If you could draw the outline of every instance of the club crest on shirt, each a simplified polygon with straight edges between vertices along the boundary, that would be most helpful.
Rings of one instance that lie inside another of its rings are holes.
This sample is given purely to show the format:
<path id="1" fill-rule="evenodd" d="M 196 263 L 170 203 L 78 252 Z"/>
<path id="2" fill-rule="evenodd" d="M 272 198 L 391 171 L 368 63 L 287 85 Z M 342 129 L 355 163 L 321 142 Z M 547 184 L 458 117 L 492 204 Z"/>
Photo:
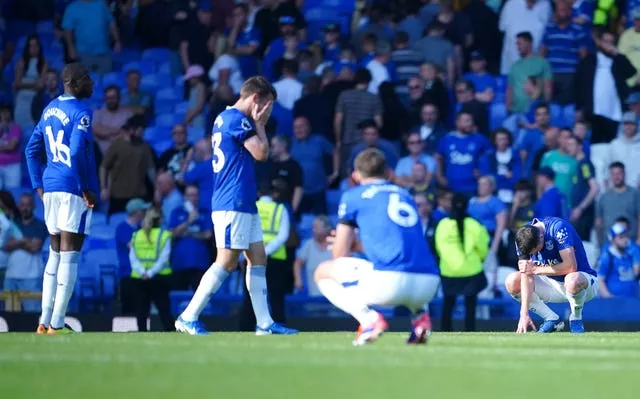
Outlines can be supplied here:
<path id="1" fill-rule="evenodd" d="M 243 130 L 248 131 L 252 129 L 252 128 L 251 124 L 247 118 L 243 118 L 241 121 L 241 126 Z"/>
<path id="2" fill-rule="evenodd" d="M 83 131 L 87 131 L 91 123 L 88 115 L 83 115 L 80 120 L 78 124 L 78 129 Z"/>
<path id="3" fill-rule="evenodd" d="M 568 232 L 566 228 L 561 228 L 556 234 L 556 239 L 560 245 L 564 244 L 567 241 L 568 237 Z"/>
<path id="4" fill-rule="evenodd" d="M 551 250 L 553 249 L 554 245 L 552 240 L 549 240 L 545 242 L 545 248 L 550 251 Z"/>

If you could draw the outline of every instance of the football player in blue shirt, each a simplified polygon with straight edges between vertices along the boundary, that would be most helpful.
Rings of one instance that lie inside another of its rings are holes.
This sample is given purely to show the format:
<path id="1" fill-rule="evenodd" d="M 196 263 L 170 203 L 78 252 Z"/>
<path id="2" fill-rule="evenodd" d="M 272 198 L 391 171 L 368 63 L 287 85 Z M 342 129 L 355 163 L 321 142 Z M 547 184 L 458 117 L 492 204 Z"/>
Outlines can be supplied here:
<path id="1" fill-rule="evenodd" d="M 597 296 L 598 292 L 597 274 L 590 266 L 583 244 L 573 226 L 566 220 L 554 217 L 535 219 L 529 224 L 517 229 L 515 237 L 519 271 L 510 274 L 505 281 L 507 291 L 517 300 L 521 302 L 521 310 L 517 333 L 526 333 L 529 327 L 535 328 L 529 314 L 529 309 L 545 320 L 537 332 L 541 333 L 550 333 L 564 328 L 564 323 L 557 314 L 548 307 L 546 303 L 559 303 L 568 302 L 571 310 L 569 324 L 571 333 L 584 333 L 582 318 L 583 305 Z"/>
<path id="2" fill-rule="evenodd" d="M 91 123 L 91 111 L 81 103 L 82 99 L 92 97 L 93 83 L 86 69 L 78 63 L 66 64 L 62 72 L 64 94 L 50 102 L 43 112 L 26 147 L 25 153 L 32 186 L 44 203 L 46 225 L 50 235 L 51 248 L 43 277 L 42 312 L 37 330 L 38 334 L 52 334 L 73 332 L 63 324 L 68 304 L 73 293 L 80 254 L 85 236 L 89 234 L 93 207 L 96 203 L 96 195 L 99 191 L 96 164 L 94 159 Z"/>
<path id="3" fill-rule="evenodd" d="M 175 326 L 178 331 L 194 335 L 208 334 L 198 318 L 211 297 L 220 287 L 229 274 L 237 268 L 239 255 L 242 251 L 248 261 L 246 281 L 257 323 L 255 335 L 280 334 L 294 334 L 298 332 L 274 322 L 269 311 L 266 282 L 266 259 L 260 218 L 257 211 L 257 187 L 254 168 L 255 160 L 266 161 L 269 155 L 269 142 L 266 137 L 265 126 L 269 118 L 276 95 L 275 89 L 265 77 L 256 76 L 244 81 L 238 101 L 217 116 L 213 126 L 211 139 L 213 153 L 212 166 L 213 172 L 212 219 L 217 250 L 216 260 L 205 273 L 190 303 L 176 321 Z"/>
<path id="4" fill-rule="evenodd" d="M 333 259 L 319 265 L 315 272 L 315 280 L 320 291 L 334 305 L 357 319 L 360 324 L 354 346 L 375 341 L 389 326 L 380 313 L 370 309 L 369 305 L 394 306 L 406 306 L 414 315 L 411 334 L 407 343 L 417 344 L 426 342 L 431 326 L 429 315 L 424 310 L 437 291 L 440 281 L 438 268 L 425 240 L 417 207 L 408 191 L 387 181 L 387 164 L 383 153 L 376 149 L 366 149 L 356 156 L 354 178 L 360 185 L 349 190 L 343 194 L 338 212 L 339 221 L 333 242 Z M 363 252 L 368 260 L 351 257 L 352 252 Z M 356 229 L 359 229 L 360 238 L 356 240 Z"/>

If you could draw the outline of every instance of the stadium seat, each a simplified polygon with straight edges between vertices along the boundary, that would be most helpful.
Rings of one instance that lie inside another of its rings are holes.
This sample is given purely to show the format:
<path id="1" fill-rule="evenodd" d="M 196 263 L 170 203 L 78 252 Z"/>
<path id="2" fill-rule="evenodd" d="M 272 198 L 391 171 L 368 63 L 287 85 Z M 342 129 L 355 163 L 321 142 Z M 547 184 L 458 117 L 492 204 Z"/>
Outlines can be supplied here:
<path id="1" fill-rule="evenodd" d="M 152 126 L 145 129 L 144 136 L 143 135 L 144 140 L 150 143 L 155 143 L 160 141 L 171 140 L 170 127 L 162 126 Z"/>
<path id="2" fill-rule="evenodd" d="M 167 62 L 157 66 L 157 72 L 161 74 L 164 74 L 171 75 L 171 64 L 168 62 Z M 170 83 L 172 84 L 176 83 L 174 82 Z"/>
<path id="3" fill-rule="evenodd" d="M 107 221 L 106 214 L 102 212 L 93 212 L 92 217 L 92 225 L 102 225 L 107 224 Z"/>
<path id="4" fill-rule="evenodd" d="M 333 214 L 337 213 L 338 207 L 342 193 L 342 191 L 340 190 L 327 190 L 326 195 L 327 211 L 329 214 Z"/>
<path id="5" fill-rule="evenodd" d="M 181 100 L 177 94 L 175 89 L 171 88 L 165 88 L 167 89 L 162 89 L 157 92 L 155 98 L 154 109 L 157 114 L 166 113 L 172 113 L 175 107 Z"/>
<path id="6" fill-rule="evenodd" d="M 501 103 L 494 103 L 490 105 L 490 130 L 492 131 L 496 129 L 502 125 L 507 116 L 507 110 L 505 104 Z"/>
<path id="7" fill-rule="evenodd" d="M 121 212 L 113 214 L 109 217 L 108 224 L 117 228 L 118 225 L 126 220 L 127 216 L 127 212 Z"/>
<path id="8" fill-rule="evenodd" d="M 98 249 L 90 251 L 83 252 L 81 263 L 85 266 L 87 270 L 87 274 L 83 275 L 86 277 L 93 276 L 97 278 L 99 274 L 99 269 L 100 265 L 118 265 L 117 253 L 114 247 L 108 249 Z"/>
<path id="9" fill-rule="evenodd" d="M 113 240 L 115 237 L 115 226 L 106 223 L 104 224 L 92 225 L 90 233 L 93 238 L 101 240 Z"/>
<path id="10" fill-rule="evenodd" d="M 113 58 L 114 64 L 114 70 L 122 69 L 126 65 L 132 62 L 138 61 L 140 55 L 138 49 L 124 49 L 118 54 L 114 54 Z"/>
<path id="11" fill-rule="evenodd" d="M 123 74 L 118 72 L 111 72 L 106 74 L 105 74 L 102 79 L 102 84 L 106 89 L 106 87 L 111 85 L 115 85 L 121 88 L 121 89 L 125 87 L 126 83 L 125 78 Z"/>
<path id="12" fill-rule="evenodd" d="M 336 214 L 331 214 L 327 216 L 329 217 L 329 219 L 331 222 L 332 227 L 336 228 L 338 221 L 338 215 Z"/>
<path id="13" fill-rule="evenodd" d="M 598 261 L 600 254 L 600 252 L 598 246 L 592 243 L 587 241 L 583 241 L 583 246 L 589 262 L 589 264 L 595 267 L 598 265 Z"/>
<path id="14" fill-rule="evenodd" d="M 142 76 L 155 73 L 155 65 L 150 61 L 146 61 L 142 60 L 138 61 L 129 62 L 123 65 L 122 70 L 123 72 L 127 73 L 128 71 L 135 70 L 139 71 Z"/>
<path id="15" fill-rule="evenodd" d="M 106 239 L 98 238 L 93 236 L 93 230 L 85 242 L 82 250 L 88 251 L 106 249 L 113 248 L 114 244 L 114 239 Z M 92 226 L 92 230 L 93 228 L 95 226 Z M 115 230 L 115 226 L 113 229 Z"/>
<path id="16" fill-rule="evenodd" d="M 563 123 L 562 122 L 562 108 L 560 105 L 556 104 L 551 104 L 550 106 L 551 120 L 551 124 L 554 126 L 564 127 Z"/>
<path id="17" fill-rule="evenodd" d="M 155 74 L 143 75 L 141 79 L 141 90 L 154 94 L 161 89 L 171 87 L 172 83 L 172 79 L 170 75 L 157 73 Z"/>
<path id="18" fill-rule="evenodd" d="M 150 48 L 143 51 L 141 55 L 141 60 L 146 61 L 150 61 L 156 65 L 160 65 L 169 62 L 170 56 L 170 51 L 166 48 Z"/>
<path id="19" fill-rule="evenodd" d="M 276 101 L 273 106 L 272 114 L 271 115 L 277 122 L 277 128 L 278 134 L 282 134 L 290 137 L 293 133 L 293 115 L 292 111 L 287 109 L 282 106 Z"/>
<path id="20" fill-rule="evenodd" d="M 173 141 L 171 140 L 162 140 L 164 141 L 160 141 L 153 143 L 152 147 L 158 156 L 159 156 L 173 146 Z"/>
<path id="21" fill-rule="evenodd" d="M 314 218 L 315 220 L 315 215 L 311 214 L 302 214 L 300 220 L 298 224 L 298 231 L 301 237 L 301 238 L 305 239 L 311 237 L 312 233 L 312 227 Z"/>
<path id="22" fill-rule="evenodd" d="M 205 134 L 205 129 L 200 127 L 193 127 L 191 126 L 187 128 L 187 138 L 189 142 L 194 143 L 203 138 L 204 138 Z"/>
<path id="23" fill-rule="evenodd" d="M 575 105 L 573 104 L 567 104 L 563 109 L 562 118 L 563 124 L 561 125 L 566 126 L 573 126 L 575 122 Z"/>
<path id="24" fill-rule="evenodd" d="M 175 113 L 179 115 L 186 115 L 186 114 L 188 111 L 189 104 L 188 101 L 181 101 L 175 105 Z"/>
<path id="25" fill-rule="evenodd" d="M 54 22 L 51 20 L 44 20 L 46 21 L 41 21 L 36 24 L 36 33 L 39 35 L 53 35 L 54 31 Z"/>
<path id="26" fill-rule="evenodd" d="M 171 129 L 175 125 L 184 122 L 184 114 L 168 113 L 166 114 L 159 114 L 155 116 L 155 121 L 156 126 Z"/>

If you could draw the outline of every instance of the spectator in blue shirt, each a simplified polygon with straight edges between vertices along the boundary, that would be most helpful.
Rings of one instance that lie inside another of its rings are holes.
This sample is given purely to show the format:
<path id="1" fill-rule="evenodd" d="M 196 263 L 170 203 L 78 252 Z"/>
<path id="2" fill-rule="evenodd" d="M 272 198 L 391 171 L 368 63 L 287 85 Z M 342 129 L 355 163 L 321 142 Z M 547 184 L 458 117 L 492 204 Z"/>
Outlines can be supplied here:
<path id="1" fill-rule="evenodd" d="M 326 214 L 326 188 L 337 179 L 339 168 L 339 158 L 331 143 L 322 135 L 311 133 L 310 124 L 306 117 L 302 116 L 295 119 L 293 125 L 294 137 L 291 144 L 291 156 L 301 166 L 303 179 L 303 196 L 299 206 L 299 213 Z M 331 162 L 331 173 L 327 173 L 327 165 L 330 158 Z"/>
<path id="2" fill-rule="evenodd" d="M 488 104 L 492 102 L 495 96 L 495 78 L 487 72 L 487 61 L 484 55 L 479 51 L 473 51 L 471 54 L 470 67 L 470 71 L 463 76 L 464 80 L 472 82 L 475 88 L 475 98 L 480 102 Z"/>
<path id="3" fill-rule="evenodd" d="M 411 185 L 410 177 L 412 173 L 413 165 L 417 162 L 424 164 L 430 176 L 436 172 L 436 164 L 434 158 L 424 152 L 425 148 L 425 142 L 421 137 L 419 132 L 415 131 L 407 135 L 406 144 L 408 155 L 399 160 L 394 172 L 398 179 L 397 183 L 406 187 Z"/>
<path id="4" fill-rule="evenodd" d="M 629 234 L 628 226 L 621 222 L 617 222 L 610 228 L 609 237 L 610 243 L 602 254 L 599 260 L 598 275 L 600 294 L 603 298 L 620 297 L 638 297 L 638 284 L 637 279 L 640 274 L 640 252 L 637 251 L 637 247 L 631 245 Z"/>
<path id="5" fill-rule="evenodd" d="M 575 0 L 572 6 L 572 10 L 571 21 L 575 24 L 581 27 L 586 34 L 589 35 L 591 31 L 592 24 L 595 5 L 595 1 L 591 0 Z"/>
<path id="6" fill-rule="evenodd" d="M 437 167 L 437 177 L 439 184 L 458 193 L 463 193 L 470 197 L 476 194 L 477 186 L 477 179 L 479 175 L 480 159 L 490 145 L 488 141 L 483 135 L 474 132 L 473 116 L 470 112 L 462 111 L 457 115 L 456 122 L 457 130 L 448 134 L 440 141 L 436 155 Z"/>
<path id="7" fill-rule="evenodd" d="M 130 248 L 130 244 L 133 233 L 139 229 L 146 212 L 152 205 L 139 198 L 135 198 L 128 201 L 126 205 L 127 218 L 116 227 L 115 234 L 115 247 L 119 264 L 120 292 L 120 300 L 123 314 L 133 314 L 134 310 L 134 301 L 135 295 L 133 292 L 134 288 L 131 276 L 131 265 L 129 257 Z"/>
<path id="8" fill-rule="evenodd" d="M 168 226 L 172 234 L 171 268 L 174 280 L 174 288 L 180 290 L 195 290 L 208 266 L 211 259 L 211 254 L 209 242 L 213 233 L 213 227 L 208 209 L 198 209 L 199 203 L 199 190 L 197 186 L 189 185 L 185 189 L 183 206 L 173 210 Z"/>
<path id="9" fill-rule="evenodd" d="M 513 146 L 513 140 L 509 131 L 503 128 L 495 130 L 491 139 L 493 146 L 483 157 L 480 169 L 482 174 L 493 176 L 496 182 L 497 196 L 503 203 L 510 204 L 513 200 L 514 187 L 516 183 L 522 176 L 522 164 L 516 149 Z"/>
<path id="10" fill-rule="evenodd" d="M 230 50 L 230 53 L 235 55 L 239 63 L 242 75 L 245 79 L 258 74 L 258 58 L 256 52 L 260 44 L 261 38 L 261 34 L 258 28 L 248 25 L 248 15 L 249 9 L 247 3 L 237 3 L 234 7 L 232 16 L 233 20 L 232 27 L 227 40 L 227 46 Z"/>
<path id="11" fill-rule="evenodd" d="M 398 161 L 398 157 L 395 146 L 390 142 L 384 139 L 380 138 L 379 128 L 374 120 L 370 119 L 362 122 L 358 125 L 362 136 L 362 143 L 355 145 L 351 152 L 348 163 L 350 175 L 354 167 L 354 161 L 358 154 L 365 149 L 370 148 L 376 148 L 383 152 L 387 161 L 388 166 L 393 169 L 396 167 Z"/>
<path id="12" fill-rule="evenodd" d="M 274 69 L 276 61 L 283 57 L 286 51 L 285 38 L 292 36 L 296 36 L 297 32 L 295 22 L 295 18 L 290 16 L 283 16 L 279 18 L 280 36 L 273 40 L 269 45 L 264 55 L 263 62 L 263 68 L 262 72 L 264 76 L 271 80 L 275 80 L 276 73 L 278 72 Z M 300 41 L 297 45 L 297 50 L 302 50 L 306 46 Z"/>
<path id="13" fill-rule="evenodd" d="M 582 27 L 572 22 L 571 17 L 572 11 L 571 6 L 567 0 L 556 1 L 555 18 L 546 28 L 540 52 L 542 56 L 547 58 L 551 66 L 554 86 L 553 90 L 554 101 L 562 105 L 574 103 L 574 75 L 579 62 L 587 53 L 587 35 Z"/>
<path id="14" fill-rule="evenodd" d="M 555 173 L 550 167 L 543 167 L 537 172 L 536 181 L 537 189 L 540 194 L 538 199 L 534 206 L 534 217 L 538 218 L 538 219 L 546 217 L 558 217 L 566 219 L 568 216 L 568 211 L 565 197 L 554 184 Z"/>
<path id="15" fill-rule="evenodd" d="M 213 155 L 210 140 L 202 139 L 197 142 L 187 154 L 184 164 L 184 172 L 182 175 L 182 183 L 192 185 L 199 187 L 199 195 L 200 201 L 198 205 L 198 209 L 205 210 L 210 214 L 211 208 L 211 200 L 213 193 L 213 186 L 215 175 L 212 175 L 211 164 Z"/>
<path id="16" fill-rule="evenodd" d="M 113 52 L 119 53 L 122 48 L 117 28 L 106 2 L 102 0 L 77 0 L 66 7 L 61 27 L 65 30 L 65 37 L 69 58 L 80 62 L 91 71 L 102 73 L 109 73 L 112 69 L 112 52 L 110 46 L 110 32 L 114 42 Z"/>
<path id="17" fill-rule="evenodd" d="M 182 195 L 177 187 L 174 179 L 169 172 L 162 172 L 157 175 L 156 180 L 156 184 L 154 196 L 154 201 L 157 207 L 161 208 L 163 219 L 163 228 L 170 220 L 170 216 L 174 210 L 181 207 L 183 203 Z"/>
<path id="18" fill-rule="evenodd" d="M 340 25 L 335 23 L 329 23 L 324 26 L 323 31 L 323 43 L 322 41 L 323 59 L 326 61 L 337 62 L 340 58 L 341 49 L 340 42 Z"/>

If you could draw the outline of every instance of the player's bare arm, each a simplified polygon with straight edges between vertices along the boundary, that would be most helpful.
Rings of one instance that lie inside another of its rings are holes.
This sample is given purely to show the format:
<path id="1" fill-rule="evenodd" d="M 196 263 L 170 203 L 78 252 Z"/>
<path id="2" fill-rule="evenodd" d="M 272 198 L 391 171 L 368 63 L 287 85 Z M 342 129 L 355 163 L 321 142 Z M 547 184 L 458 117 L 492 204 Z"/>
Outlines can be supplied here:
<path id="1" fill-rule="evenodd" d="M 347 257 L 351 253 L 351 249 L 355 240 L 355 231 L 354 227 L 341 223 L 339 223 L 336 229 L 335 234 L 335 238 L 333 239 L 332 254 L 334 259 L 342 257 Z"/>
<path id="2" fill-rule="evenodd" d="M 537 265 L 532 262 L 529 263 L 526 272 L 534 275 L 551 276 L 563 276 L 577 271 L 577 264 L 574 249 L 571 247 L 559 251 L 562 261 L 561 263 L 553 265 Z M 521 273 L 524 270 L 520 269 Z"/>
<path id="3" fill-rule="evenodd" d="M 533 276 L 528 272 L 534 264 L 530 259 L 519 259 L 518 265 L 521 272 L 520 279 L 520 297 L 521 305 L 520 316 L 516 332 L 519 334 L 523 334 L 528 332 L 529 328 L 532 328 L 535 332 L 535 326 L 530 316 L 529 311 L 531 300 L 531 295 L 534 290 L 534 285 Z"/>

